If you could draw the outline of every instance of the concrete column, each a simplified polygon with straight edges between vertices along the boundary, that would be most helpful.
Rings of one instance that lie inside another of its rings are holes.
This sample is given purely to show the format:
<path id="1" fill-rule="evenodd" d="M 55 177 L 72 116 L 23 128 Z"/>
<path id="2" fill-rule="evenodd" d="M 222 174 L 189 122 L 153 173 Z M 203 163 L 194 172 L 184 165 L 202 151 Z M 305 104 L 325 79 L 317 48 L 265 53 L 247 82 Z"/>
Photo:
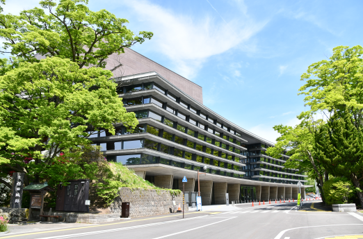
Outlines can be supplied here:
<path id="1" fill-rule="evenodd" d="M 306 195 L 305 188 L 301 188 L 301 198 L 305 200 Z"/>
<path id="2" fill-rule="evenodd" d="M 192 192 L 196 191 L 195 190 L 195 181 L 197 181 L 193 178 L 187 178 L 187 183 L 185 183 L 185 191 Z M 179 179 L 178 185 L 180 190 L 183 190 L 183 186 L 182 179 Z"/>
<path id="3" fill-rule="evenodd" d="M 162 175 L 160 176 L 155 176 L 154 179 L 154 185 L 158 187 L 163 188 L 172 189 L 173 187 L 173 175 Z"/>
<path id="4" fill-rule="evenodd" d="M 270 194 L 270 186 L 262 186 L 261 195 L 261 200 L 267 202 L 269 200 Z"/>
<path id="5" fill-rule="evenodd" d="M 135 174 L 143 179 L 145 179 L 146 173 L 146 171 L 135 171 Z"/>
<path id="6" fill-rule="evenodd" d="M 214 183 L 214 200 L 215 204 L 225 204 L 226 202 L 227 184 L 228 183 Z"/>
<path id="7" fill-rule="evenodd" d="M 212 197 L 213 181 L 200 181 L 200 191 L 202 199 L 202 205 L 211 205 L 212 201 Z"/>
<path id="8" fill-rule="evenodd" d="M 257 196 L 256 201 L 261 201 L 261 195 L 262 189 L 261 191 L 262 186 L 256 186 L 256 198 Z"/>
<path id="9" fill-rule="evenodd" d="M 285 187 L 278 187 L 278 200 L 281 200 L 279 199 L 284 200 L 285 198 Z"/>
<path id="10" fill-rule="evenodd" d="M 292 199 L 292 187 L 286 187 L 285 189 L 285 193 L 286 199 Z"/>
<path id="11" fill-rule="evenodd" d="M 270 198 L 273 202 L 274 201 L 278 199 L 278 187 L 274 187 L 270 186 Z"/>
<path id="12" fill-rule="evenodd" d="M 298 196 L 299 190 L 297 187 L 293 187 L 292 190 L 292 199 L 295 199 L 296 200 Z"/>
<path id="13" fill-rule="evenodd" d="M 230 203 L 233 201 L 237 203 L 239 203 L 240 187 L 240 185 L 238 184 L 228 184 L 228 190 L 227 190 L 229 194 L 229 199 Z"/>

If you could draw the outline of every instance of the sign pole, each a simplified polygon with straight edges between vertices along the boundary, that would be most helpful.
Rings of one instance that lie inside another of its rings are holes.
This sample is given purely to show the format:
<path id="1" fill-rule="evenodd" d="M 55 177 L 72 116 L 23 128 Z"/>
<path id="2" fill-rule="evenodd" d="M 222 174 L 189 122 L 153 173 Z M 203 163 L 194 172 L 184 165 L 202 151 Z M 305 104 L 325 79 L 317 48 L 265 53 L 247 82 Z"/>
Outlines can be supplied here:
<path id="1" fill-rule="evenodd" d="M 184 208 L 185 200 L 184 187 L 185 183 L 183 181 L 183 219 L 184 217 Z"/>

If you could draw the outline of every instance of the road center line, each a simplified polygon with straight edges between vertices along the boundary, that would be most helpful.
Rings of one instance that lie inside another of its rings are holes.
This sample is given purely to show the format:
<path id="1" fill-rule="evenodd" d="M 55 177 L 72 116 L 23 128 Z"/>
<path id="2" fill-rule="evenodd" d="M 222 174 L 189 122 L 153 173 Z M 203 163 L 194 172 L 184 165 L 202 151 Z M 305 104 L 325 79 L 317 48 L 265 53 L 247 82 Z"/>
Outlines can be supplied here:
<path id="1" fill-rule="evenodd" d="M 163 236 L 155 238 L 153 239 L 159 239 L 168 237 L 184 233 L 195 230 L 209 226 L 216 224 L 221 223 L 225 221 L 230 220 L 235 218 L 237 217 L 232 217 L 230 218 L 216 222 L 205 225 L 182 231 L 176 233 L 170 234 Z"/>
<path id="2" fill-rule="evenodd" d="M 299 229 L 311 228 L 322 227 L 327 227 L 331 226 L 329 227 L 338 226 L 362 226 L 363 224 L 332 224 L 328 225 L 324 225 L 312 226 L 299 227 L 287 229 L 280 232 L 274 239 L 281 239 L 284 233 L 286 233 L 288 231 Z"/>

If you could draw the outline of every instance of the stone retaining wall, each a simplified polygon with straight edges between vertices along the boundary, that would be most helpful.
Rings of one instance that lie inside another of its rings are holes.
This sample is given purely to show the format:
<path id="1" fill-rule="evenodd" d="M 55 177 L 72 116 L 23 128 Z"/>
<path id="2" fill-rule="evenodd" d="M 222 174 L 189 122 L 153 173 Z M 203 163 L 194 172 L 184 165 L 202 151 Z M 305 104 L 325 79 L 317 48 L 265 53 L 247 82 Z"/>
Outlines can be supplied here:
<path id="1" fill-rule="evenodd" d="M 120 213 L 121 215 L 122 202 L 130 202 L 130 217 L 132 218 L 150 216 L 166 214 L 170 213 L 177 210 L 179 203 L 182 209 L 183 201 L 182 193 L 177 196 L 172 196 L 169 191 L 165 190 L 155 190 L 139 189 L 121 188 L 119 192 L 119 197 L 117 197 L 110 207 L 110 211 L 114 213 Z M 185 206 L 185 211 L 189 210 Z M 173 201 L 175 201 L 175 205 L 173 205 Z"/>

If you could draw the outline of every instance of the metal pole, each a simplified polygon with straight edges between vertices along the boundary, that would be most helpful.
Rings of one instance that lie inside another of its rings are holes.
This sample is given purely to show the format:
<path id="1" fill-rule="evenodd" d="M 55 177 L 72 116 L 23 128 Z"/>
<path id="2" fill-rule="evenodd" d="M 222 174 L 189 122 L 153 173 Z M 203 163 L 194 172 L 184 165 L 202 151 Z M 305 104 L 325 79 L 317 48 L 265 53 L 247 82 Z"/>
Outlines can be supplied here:
<path id="1" fill-rule="evenodd" d="M 185 200 L 184 187 L 185 183 L 183 183 L 183 219 L 184 217 L 184 208 Z"/>
<path id="2" fill-rule="evenodd" d="M 198 196 L 200 196 L 200 187 L 199 174 L 199 169 L 197 172 L 198 188 Z"/>

